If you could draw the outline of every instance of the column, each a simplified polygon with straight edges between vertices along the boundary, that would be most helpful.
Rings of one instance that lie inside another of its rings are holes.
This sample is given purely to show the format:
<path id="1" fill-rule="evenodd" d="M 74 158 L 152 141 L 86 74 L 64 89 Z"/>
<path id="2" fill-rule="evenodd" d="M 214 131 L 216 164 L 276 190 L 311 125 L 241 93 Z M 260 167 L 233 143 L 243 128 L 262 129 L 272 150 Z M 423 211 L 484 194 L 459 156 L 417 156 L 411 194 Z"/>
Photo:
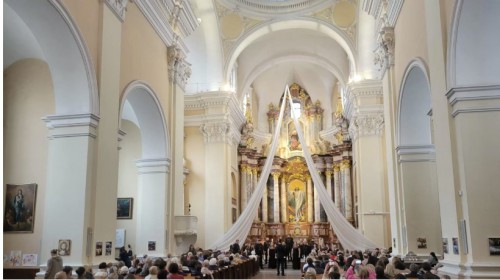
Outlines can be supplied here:
<path id="1" fill-rule="evenodd" d="M 244 210 L 247 204 L 247 199 L 248 201 L 247 194 L 247 179 L 248 167 L 246 164 L 242 164 L 241 166 L 240 173 L 240 186 L 241 202 L 240 213 Z"/>
<path id="2" fill-rule="evenodd" d="M 262 200 L 262 221 L 265 223 L 269 222 L 268 221 L 268 186 L 267 183 L 264 187 L 264 190 Z"/>
<path id="3" fill-rule="evenodd" d="M 310 175 L 307 175 L 307 217 L 307 221 L 310 223 L 314 222 L 313 221 L 313 213 L 314 215 L 313 208 L 313 196 L 312 183 Z"/>
<path id="4" fill-rule="evenodd" d="M 137 209 L 137 221 L 136 246 L 135 250 L 137 255 L 147 254 L 149 256 L 154 256 L 161 257 L 167 254 L 166 243 L 168 207 L 167 206 L 168 174 L 170 166 L 170 160 L 163 158 L 152 158 L 137 160 L 136 165 L 138 169 L 138 184 L 137 201 L 136 205 Z M 156 241 L 156 250 L 151 252 L 148 248 L 148 242 Z"/>
<path id="5" fill-rule="evenodd" d="M 333 199 L 332 192 L 332 187 L 331 183 L 332 175 L 333 172 L 331 170 L 327 170 L 326 172 L 325 170 L 326 180 L 326 185 L 327 191 L 330 197 L 330 199 Z"/>
<path id="6" fill-rule="evenodd" d="M 88 263 L 88 259 L 95 255 L 93 244 L 88 242 L 93 233 L 93 209 L 95 202 L 93 194 L 95 186 L 92 180 L 94 167 L 94 159 L 96 140 L 96 129 L 99 120 L 97 116 L 90 114 L 82 115 L 55 115 L 45 118 L 49 131 L 46 193 L 43 211 L 43 229 L 41 239 L 41 245 L 40 264 L 45 265 L 50 257 L 50 250 L 56 248 L 59 239 L 68 239 L 72 240 L 71 256 L 64 257 L 64 264 L 78 266 L 84 263 Z M 71 221 L 71 226 L 62 221 Z"/>
<path id="7" fill-rule="evenodd" d="M 340 183 L 340 164 L 335 162 L 333 170 L 334 174 L 334 197 L 335 197 L 334 201 L 336 206 L 339 211 L 341 206 Z"/>
<path id="8" fill-rule="evenodd" d="M 287 216 L 287 199 L 286 194 L 287 196 L 286 185 L 286 176 L 282 176 L 281 193 L 281 197 L 280 201 L 281 205 L 281 223 L 285 223 L 288 221 Z"/>
<path id="9" fill-rule="evenodd" d="M 352 199 L 351 177 L 350 174 L 350 164 L 349 160 L 344 160 L 342 163 L 341 167 L 341 171 L 343 174 L 343 178 L 345 178 L 344 182 L 345 204 L 345 212 L 347 220 L 352 223 L 354 220 L 353 214 Z"/>
<path id="10" fill-rule="evenodd" d="M 253 196 L 253 194 L 258 183 L 258 179 L 257 176 L 258 172 L 258 168 L 257 167 L 253 167 L 252 170 L 252 185 L 251 183 L 252 189 L 251 193 Z M 260 221 L 259 212 L 260 205 L 257 209 L 256 216 L 254 220 L 255 222 L 259 222 Z"/>
<path id="11" fill-rule="evenodd" d="M 272 175 L 273 175 L 274 191 L 273 196 L 274 200 L 274 208 L 273 215 L 274 223 L 279 223 L 280 221 L 280 217 L 279 213 L 280 213 L 279 205 L 280 201 L 279 188 L 279 181 L 280 173 L 278 172 L 273 172 Z"/>
<path id="12" fill-rule="evenodd" d="M 315 223 L 320 222 L 320 203 L 318 195 L 318 190 L 317 192 L 316 187 L 321 187 L 319 186 L 314 186 L 313 190 L 314 194 L 314 221 Z M 319 171 L 318 173 L 320 173 Z"/>

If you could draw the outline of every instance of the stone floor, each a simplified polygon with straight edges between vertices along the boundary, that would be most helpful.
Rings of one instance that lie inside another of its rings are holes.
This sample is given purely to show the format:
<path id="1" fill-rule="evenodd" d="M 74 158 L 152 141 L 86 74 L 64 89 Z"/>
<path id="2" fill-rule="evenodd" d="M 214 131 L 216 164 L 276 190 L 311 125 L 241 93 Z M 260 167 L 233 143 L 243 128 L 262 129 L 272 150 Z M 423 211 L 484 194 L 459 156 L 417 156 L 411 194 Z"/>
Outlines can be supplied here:
<path id="1" fill-rule="evenodd" d="M 289 263 L 287 269 L 285 269 L 285 276 L 277 276 L 277 270 L 275 269 L 271 269 L 267 268 L 267 265 L 264 265 L 264 269 L 260 270 L 252 279 L 301 279 L 301 274 L 300 270 L 295 270 L 291 269 L 291 263 Z"/>

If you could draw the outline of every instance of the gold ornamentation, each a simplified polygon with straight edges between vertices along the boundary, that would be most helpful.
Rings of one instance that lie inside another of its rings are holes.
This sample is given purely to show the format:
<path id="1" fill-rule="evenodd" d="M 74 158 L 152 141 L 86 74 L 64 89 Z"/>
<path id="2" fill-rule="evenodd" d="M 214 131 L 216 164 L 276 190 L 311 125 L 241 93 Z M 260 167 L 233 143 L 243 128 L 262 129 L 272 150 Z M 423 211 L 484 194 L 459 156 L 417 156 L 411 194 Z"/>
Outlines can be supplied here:
<path id="1" fill-rule="evenodd" d="M 348 169 L 352 166 L 351 165 L 349 160 L 343 160 L 341 164 L 341 168 L 342 170 L 347 169 Z"/>
<path id="2" fill-rule="evenodd" d="M 340 163 L 335 163 L 333 166 L 334 172 L 335 174 L 335 172 L 339 172 L 340 170 Z"/>
<path id="3" fill-rule="evenodd" d="M 327 170 L 326 172 L 325 170 L 325 174 L 327 177 L 331 177 L 333 175 L 333 171 L 331 170 Z"/>
<path id="4" fill-rule="evenodd" d="M 341 144 L 343 143 L 343 136 L 341 132 L 339 130 L 339 132 L 335 134 L 335 137 L 340 145 Z"/>
<path id="5" fill-rule="evenodd" d="M 337 119 L 342 117 L 343 115 L 343 109 L 341 99 L 339 96 L 337 103 L 335 115 L 335 119 L 336 117 Z"/>
<path id="6" fill-rule="evenodd" d="M 280 172 L 274 172 L 270 173 L 272 174 L 274 180 L 277 181 L 278 181 L 279 177 L 281 174 Z"/>

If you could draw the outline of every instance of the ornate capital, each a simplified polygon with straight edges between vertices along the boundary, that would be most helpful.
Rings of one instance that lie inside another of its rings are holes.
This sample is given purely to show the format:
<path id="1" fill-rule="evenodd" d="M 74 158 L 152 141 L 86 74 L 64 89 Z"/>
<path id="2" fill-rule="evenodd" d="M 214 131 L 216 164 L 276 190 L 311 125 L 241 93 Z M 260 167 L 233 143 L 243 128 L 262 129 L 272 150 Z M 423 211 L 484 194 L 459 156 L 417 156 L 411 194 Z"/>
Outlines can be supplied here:
<path id="1" fill-rule="evenodd" d="M 384 120 L 383 113 L 375 113 L 377 114 L 361 115 L 353 116 L 349 130 L 351 137 L 354 142 L 358 137 L 367 136 L 374 136 L 374 135 L 378 136 L 382 135 L 384 127 Z"/>
<path id="2" fill-rule="evenodd" d="M 255 176 L 257 176 L 259 169 L 258 167 L 251 167 L 252 174 Z"/>
<path id="3" fill-rule="evenodd" d="M 191 64 L 185 60 L 185 55 L 179 47 L 175 44 L 167 48 L 168 69 L 169 73 L 169 81 L 177 84 L 183 89 L 185 89 L 186 84 L 192 73 L 191 68 Z"/>
<path id="4" fill-rule="evenodd" d="M 209 124 L 203 124 L 200 126 L 200 130 L 203 134 L 205 143 L 223 142 L 227 142 L 228 141 L 228 137 L 230 133 L 230 125 L 227 123 L 211 123 Z"/>
<path id="5" fill-rule="evenodd" d="M 341 163 L 336 163 L 333 165 L 333 169 L 334 173 L 338 173 L 340 171 L 340 167 Z"/>
<path id="6" fill-rule="evenodd" d="M 280 172 L 272 172 L 273 179 L 276 181 L 278 180 L 281 174 Z"/>
<path id="7" fill-rule="evenodd" d="M 326 169 L 325 174 L 327 178 L 331 178 L 332 174 L 333 176 L 333 171 L 331 170 L 327 170 Z"/>
<path id="8" fill-rule="evenodd" d="M 376 66 L 382 77 L 386 70 L 394 65 L 394 56 L 395 56 L 394 52 L 395 48 L 394 39 L 394 28 L 386 26 L 379 32 L 378 43 L 374 58 L 374 62 Z"/>
<path id="9" fill-rule="evenodd" d="M 350 160 L 346 159 L 345 160 L 344 159 L 340 165 L 341 165 L 341 170 L 349 169 L 351 166 Z"/>

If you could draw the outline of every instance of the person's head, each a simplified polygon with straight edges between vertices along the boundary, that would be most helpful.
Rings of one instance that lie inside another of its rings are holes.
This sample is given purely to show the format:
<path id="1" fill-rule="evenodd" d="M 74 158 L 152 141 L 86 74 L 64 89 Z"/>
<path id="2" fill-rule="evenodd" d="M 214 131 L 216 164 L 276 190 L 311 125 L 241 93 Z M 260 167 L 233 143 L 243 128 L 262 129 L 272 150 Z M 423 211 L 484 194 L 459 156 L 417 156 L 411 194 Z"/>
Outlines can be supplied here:
<path id="1" fill-rule="evenodd" d="M 128 267 L 124 266 L 122 266 L 119 271 L 119 274 L 123 276 L 127 275 L 129 271 Z"/>
<path id="2" fill-rule="evenodd" d="M 23 195 L 22 189 L 19 189 L 18 191 L 18 195 Z"/>
<path id="3" fill-rule="evenodd" d="M 307 258 L 307 263 L 308 265 L 312 265 L 313 263 L 313 259 L 311 258 Z"/>
<path id="4" fill-rule="evenodd" d="M 310 269 L 309 267 L 305 273 L 304 278 L 307 279 L 316 279 L 316 272 L 314 268 L 310 267 Z"/>
<path id="5" fill-rule="evenodd" d="M 75 271 L 78 276 L 79 277 L 83 276 L 83 275 L 85 272 L 85 268 L 81 266 L 79 267 L 75 270 Z"/>
<path id="6" fill-rule="evenodd" d="M 52 256 L 56 256 L 58 252 L 57 249 L 52 249 L 50 253 L 51 253 Z"/>
<path id="7" fill-rule="evenodd" d="M 329 278 L 332 279 L 340 279 L 340 275 L 341 276 L 339 272 L 337 271 L 333 271 L 329 273 Z"/>
<path id="8" fill-rule="evenodd" d="M 169 273 L 173 274 L 177 274 L 179 271 L 179 267 L 177 263 L 173 262 L 168 266 L 168 269 Z"/>
<path id="9" fill-rule="evenodd" d="M 437 259 L 437 257 L 435 253 L 434 252 L 430 252 L 430 254 L 433 258 Z"/>
<path id="10" fill-rule="evenodd" d="M 107 267 L 107 266 L 106 262 L 101 262 L 98 267 L 100 269 L 106 269 Z"/>
<path id="11" fill-rule="evenodd" d="M 357 274 L 359 280 L 360 279 L 369 279 L 369 272 L 367 268 L 365 267 L 361 267 L 363 268 L 360 268 Z"/>
<path id="12" fill-rule="evenodd" d="M 383 278 L 384 274 L 385 274 L 384 269 L 384 267 L 382 266 L 377 265 L 375 268 L 375 271 L 377 278 Z"/>
<path id="13" fill-rule="evenodd" d="M 417 274 L 420 269 L 420 266 L 418 264 L 414 263 L 412 263 L 409 268 L 412 274 Z"/>
<path id="14" fill-rule="evenodd" d="M 431 270 L 431 266 L 428 262 L 424 262 L 422 265 L 422 269 L 426 271 L 427 272 Z"/>
<path id="15" fill-rule="evenodd" d="M 396 260 L 398 261 L 394 262 L 394 265 L 395 269 L 401 270 L 405 270 L 407 268 L 403 265 L 405 264 L 400 260 Z"/>
<path id="16" fill-rule="evenodd" d="M 64 266 L 62 271 L 64 271 L 69 278 L 71 278 L 73 269 L 71 266 Z"/>
<path id="17" fill-rule="evenodd" d="M 64 271 L 60 271 L 56 273 L 54 279 L 68 279 L 68 277 Z"/>
<path id="18" fill-rule="evenodd" d="M 217 259 L 215 258 L 211 258 L 209 262 L 210 267 L 211 266 L 213 266 L 217 265 Z"/>
<path id="19" fill-rule="evenodd" d="M 158 268 L 155 266 L 151 266 L 149 269 L 149 274 L 153 275 L 157 275 L 158 273 Z"/>

